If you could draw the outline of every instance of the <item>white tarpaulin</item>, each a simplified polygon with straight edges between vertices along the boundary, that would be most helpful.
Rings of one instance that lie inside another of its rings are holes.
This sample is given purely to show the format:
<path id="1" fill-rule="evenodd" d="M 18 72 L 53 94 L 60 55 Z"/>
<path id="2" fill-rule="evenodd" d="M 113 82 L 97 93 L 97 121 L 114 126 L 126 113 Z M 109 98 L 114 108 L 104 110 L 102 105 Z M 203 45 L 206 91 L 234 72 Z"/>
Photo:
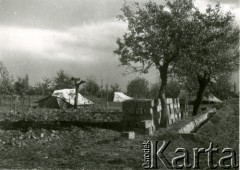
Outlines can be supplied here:
<path id="1" fill-rule="evenodd" d="M 72 105 L 74 105 L 75 93 L 75 89 L 64 89 L 60 90 L 55 90 L 52 95 L 52 96 L 63 99 L 64 100 Z M 78 94 L 78 101 L 77 105 L 89 105 L 94 104 L 93 102 L 85 98 L 79 93 Z"/>
<path id="2" fill-rule="evenodd" d="M 114 92 L 114 97 L 113 102 L 122 102 L 127 100 L 131 100 L 134 99 L 130 97 L 121 92 Z"/>
<path id="3" fill-rule="evenodd" d="M 222 101 L 213 95 L 211 93 L 208 97 L 208 101 L 217 103 L 221 103 Z"/>
<path id="4" fill-rule="evenodd" d="M 221 103 L 222 101 L 213 95 L 211 94 L 209 95 L 207 96 L 209 97 L 204 96 L 202 100 L 202 102 L 209 103 Z M 197 99 L 196 98 L 195 96 L 191 96 L 189 100 L 192 102 L 193 102 Z"/>

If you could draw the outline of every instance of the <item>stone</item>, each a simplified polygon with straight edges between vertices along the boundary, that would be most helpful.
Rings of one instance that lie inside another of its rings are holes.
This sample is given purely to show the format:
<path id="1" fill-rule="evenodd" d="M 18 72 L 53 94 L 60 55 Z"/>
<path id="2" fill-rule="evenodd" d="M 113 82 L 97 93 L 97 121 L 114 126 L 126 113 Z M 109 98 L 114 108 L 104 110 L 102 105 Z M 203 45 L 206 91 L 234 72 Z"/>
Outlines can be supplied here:
<path id="1" fill-rule="evenodd" d="M 173 102 L 172 98 L 167 98 L 167 104 L 169 104 L 173 103 Z"/>
<path id="2" fill-rule="evenodd" d="M 134 131 L 130 131 L 128 132 L 121 132 L 121 137 L 131 139 L 135 139 L 135 132 Z"/>
<path id="3" fill-rule="evenodd" d="M 139 123 L 139 127 L 144 129 L 149 128 L 153 126 L 154 126 L 153 120 L 144 120 Z"/>

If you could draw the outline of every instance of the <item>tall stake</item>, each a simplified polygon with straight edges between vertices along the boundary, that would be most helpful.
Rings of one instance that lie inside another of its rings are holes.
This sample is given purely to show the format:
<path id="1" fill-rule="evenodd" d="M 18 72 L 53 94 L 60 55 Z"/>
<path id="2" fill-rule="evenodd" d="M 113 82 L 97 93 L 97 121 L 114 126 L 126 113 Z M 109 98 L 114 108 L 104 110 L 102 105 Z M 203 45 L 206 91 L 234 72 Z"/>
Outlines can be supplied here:
<path id="1" fill-rule="evenodd" d="M 101 78 L 101 102 L 102 100 L 103 95 L 102 97 L 103 94 L 103 80 Z M 101 110 L 102 108 L 102 102 L 101 104 Z"/>
<path id="2" fill-rule="evenodd" d="M 107 97 L 106 95 L 107 99 L 107 111 L 108 109 L 108 84 L 106 84 L 106 93 Z"/>
<path id="3" fill-rule="evenodd" d="M 80 82 L 80 78 L 76 78 L 72 77 L 71 79 L 74 83 L 75 89 L 75 94 L 74 105 L 74 109 L 77 109 L 78 97 L 78 91 L 81 84 L 85 83 L 85 81 L 81 80 Z"/>

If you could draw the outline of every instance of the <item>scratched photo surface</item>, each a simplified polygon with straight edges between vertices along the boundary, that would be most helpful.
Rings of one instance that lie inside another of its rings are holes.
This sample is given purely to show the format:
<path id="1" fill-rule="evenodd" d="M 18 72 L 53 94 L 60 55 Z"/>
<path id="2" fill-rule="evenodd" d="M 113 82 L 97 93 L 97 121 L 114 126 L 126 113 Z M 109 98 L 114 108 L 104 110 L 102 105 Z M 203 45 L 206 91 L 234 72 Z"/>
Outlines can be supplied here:
<path id="1" fill-rule="evenodd" d="M 98 0 L 52 0 L 48 1 L 34 0 L 0 0 L 0 157 L 0 169 L 110 169 L 132 170 L 137 169 L 239 169 L 239 33 L 240 9 L 238 0 Z"/>

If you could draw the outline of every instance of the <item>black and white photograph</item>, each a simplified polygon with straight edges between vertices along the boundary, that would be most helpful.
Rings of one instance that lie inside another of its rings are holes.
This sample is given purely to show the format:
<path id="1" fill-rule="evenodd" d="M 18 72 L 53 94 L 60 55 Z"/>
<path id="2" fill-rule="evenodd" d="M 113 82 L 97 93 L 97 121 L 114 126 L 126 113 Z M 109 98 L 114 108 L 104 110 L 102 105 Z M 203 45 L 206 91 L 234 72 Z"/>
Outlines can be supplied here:
<path id="1" fill-rule="evenodd" d="M 239 169 L 239 46 L 240 0 L 0 0 L 0 169 L 32 169 L 36 170 L 55 169 L 102 170 L 189 169 L 209 170 L 214 169 Z"/>

